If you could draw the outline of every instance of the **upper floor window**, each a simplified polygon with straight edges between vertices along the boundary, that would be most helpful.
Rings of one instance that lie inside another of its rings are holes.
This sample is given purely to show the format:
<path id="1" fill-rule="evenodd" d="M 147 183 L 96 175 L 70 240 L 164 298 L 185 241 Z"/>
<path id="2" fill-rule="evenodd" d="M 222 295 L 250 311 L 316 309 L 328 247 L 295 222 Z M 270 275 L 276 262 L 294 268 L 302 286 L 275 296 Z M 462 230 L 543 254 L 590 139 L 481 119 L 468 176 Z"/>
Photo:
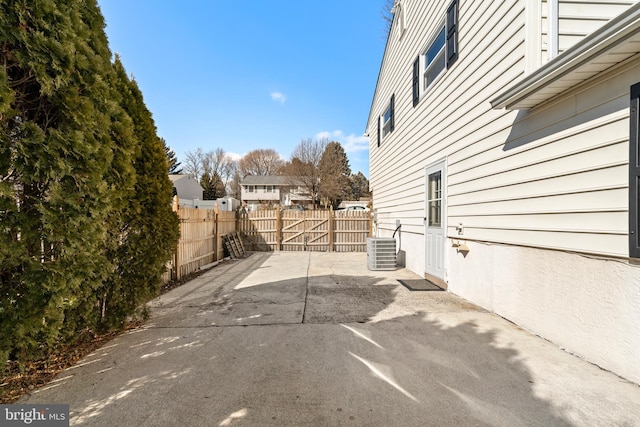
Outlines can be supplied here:
<path id="1" fill-rule="evenodd" d="M 268 193 L 274 192 L 274 186 L 270 185 L 266 185 L 268 186 L 265 186 L 265 192 L 270 192 Z"/>
<path id="2" fill-rule="evenodd" d="M 383 137 L 384 137 L 391 132 L 391 114 L 392 112 L 391 105 L 389 105 L 384 113 L 382 118 L 383 122 Z"/>
<path id="3" fill-rule="evenodd" d="M 424 62 L 423 84 L 425 89 L 430 86 L 446 67 L 445 53 L 446 39 L 445 26 L 443 25 L 441 29 L 423 56 Z"/>
<path id="4" fill-rule="evenodd" d="M 247 185 L 247 190 L 245 191 L 250 192 L 254 192 L 255 190 L 253 185 L 249 185 L 248 187 Z"/>
<path id="5" fill-rule="evenodd" d="M 382 115 L 379 117 L 378 126 L 378 147 L 382 139 L 383 139 L 394 130 L 395 117 L 395 95 L 392 95 L 390 101 Z"/>
<path id="6" fill-rule="evenodd" d="M 440 26 L 424 52 L 415 59 L 413 66 L 413 105 L 416 106 L 420 98 L 445 70 L 451 67 L 458 57 L 458 0 L 453 0 L 448 7 L 444 21 Z"/>

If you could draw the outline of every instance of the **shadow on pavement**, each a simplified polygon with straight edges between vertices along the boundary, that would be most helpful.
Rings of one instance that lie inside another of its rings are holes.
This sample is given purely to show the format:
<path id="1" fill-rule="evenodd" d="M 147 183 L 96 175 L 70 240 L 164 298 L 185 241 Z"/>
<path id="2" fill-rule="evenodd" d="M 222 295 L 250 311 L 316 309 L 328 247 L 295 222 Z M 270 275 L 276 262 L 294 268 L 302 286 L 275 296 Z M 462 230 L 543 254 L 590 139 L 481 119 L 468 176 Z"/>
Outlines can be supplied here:
<path id="1" fill-rule="evenodd" d="M 90 356 L 21 403 L 69 403 L 72 409 L 71 425 L 217 425 L 384 425 L 423 426 L 427 425 L 556 426 L 570 425 L 563 408 L 535 396 L 534 379 L 516 350 L 499 340 L 500 331 L 481 328 L 473 318 L 479 312 L 469 312 L 468 321 L 461 316 L 444 322 L 420 310 L 375 322 L 377 314 L 388 309 L 405 289 L 380 277 L 332 274 L 239 286 L 250 274 L 238 264 L 220 272 L 219 284 L 211 288 L 199 283 L 168 298 L 147 327 L 122 336 Z"/>

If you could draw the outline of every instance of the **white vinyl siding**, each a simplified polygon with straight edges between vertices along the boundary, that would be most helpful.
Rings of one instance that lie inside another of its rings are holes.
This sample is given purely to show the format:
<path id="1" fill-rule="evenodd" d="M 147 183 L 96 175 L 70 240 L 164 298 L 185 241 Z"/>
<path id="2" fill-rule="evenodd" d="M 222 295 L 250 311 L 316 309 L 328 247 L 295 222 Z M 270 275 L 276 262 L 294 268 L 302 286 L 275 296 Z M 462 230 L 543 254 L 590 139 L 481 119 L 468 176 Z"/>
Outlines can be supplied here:
<path id="1" fill-rule="evenodd" d="M 515 0 L 486 2 L 460 1 L 459 36 L 460 55 L 457 66 L 438 79 L 415 108 L 412 102 L 412 65 L 417 55 L 424 51 L 446 10 L 447 2 L 430 1 L 416 14 L 418 0 L 403 2 L 408 21 L 419 25 L 409 25 L 401 43 L 393 38 L 389 40 L 372 111 L 381 111 L 393 92 L 397 95 L 395 132 L 388 137 L 384 151 L 372 149 L 370 153 L 370 180 L 381 233 L 394 231 L 396 219 L 402 219 L 402 233 L 424 234 L 424 166 L 447 156 L 448 237 L 457 238 L 456 225 L 463 222 L 465 239 L 558 249 L 625 257 L 628 251 L 628 90 L 640 74 L 640 60 L 631 62 L 601 77 L 600 83 L 586 83 L 559 98 L 528 112 L 492 111 L 489 101 L 498 91 L 524 76 L 525 46 L 524 35 L 525 17 L 524 4 Z M 375 121 L 370 121 L 368 131 L 373 134 Z"/>
<path id="2" fill-rule="evenodd" d="M 277 186 L 269 185 L 250 185 L 241 187 L 241 196 L 242 200 L 247 200 L 256 201 L 260 200 L 267 201 L 276 201 L 280 200 L 280 190 Z"/>
<path id="3" fill-rule="evenodd" d="M 578 42 L 587 35 L 595 31 L 612 18 L 620 14 L 630 7 L 636 1 L 630 0 L 558 0 L 558 49 L 560 54 Z M 549 24 L 547 20 L 548 12 L 548 0 L 542 0 L 541 21 L 542 53 L 541 51 L 542 65 L 548 61 L 547 47 L 549 42 L 548 35 Z"/>
<path id="4" fill-rule="evenodd" d="M 503 78 L 505 85 L 523 75 L 515 65 L 520 63 L 524 55 L 523 41 L 515 37 L 524 25 L 523 12 L 510 2 L 482 4 L 475 2 L 460 2 L 459 35 L 460 58 L 455 68 L 448 71 L 433 85 L 418 106 L 413 110 L 410 83 L 411 65 L 416 55 L 425 50 L 435 29 L 440 26 L 447 6 L 445 2 L 430 2 L 419 17 L 410 16 L 409 22 L 425 22 L 418 26 L 409 26 L 401 44 L 395 45 L 393 38 L 389 43 L 376 100 L 383 102 L 396 88 L 396 132 L 389 137 L 388 145 L 396 155 L 391 157 L 372 149 L 370 167 L 376 207 L 380 208 L 379 220 L 382 226 L 393 229 L 394 221 L 385 213 L 391 209 L 403 218 L 403 232 L 423 233 L 422 222 L 424 214 L 424 186 L 423 167 L 443 150 L 450 151 L 456 147 L 450 143 L 465 135 L 494 131 L 486 127 L 486 122 L 510 113 L 489 111 L 490 118 L 485 116 L 488 105 L 486 100 L 495 93 L 497 80 Z M 485 52 L 487 57 L 493 56 L 496 62 L 508 66 L 500 68 L 478 56 L 464 57 L 475 52 Z M 515 24 L 507 30 L 495 25 L 485 25 L 492 19 L 500 19 L 500 21 Z M 407 12 L 412 14 L 417 2 L 406 3 Z M 404 90 L 394 84 L 405 81 L 408 87 Z M 405 64 L 402 68 L 385 66 L 392 63 Z"/>

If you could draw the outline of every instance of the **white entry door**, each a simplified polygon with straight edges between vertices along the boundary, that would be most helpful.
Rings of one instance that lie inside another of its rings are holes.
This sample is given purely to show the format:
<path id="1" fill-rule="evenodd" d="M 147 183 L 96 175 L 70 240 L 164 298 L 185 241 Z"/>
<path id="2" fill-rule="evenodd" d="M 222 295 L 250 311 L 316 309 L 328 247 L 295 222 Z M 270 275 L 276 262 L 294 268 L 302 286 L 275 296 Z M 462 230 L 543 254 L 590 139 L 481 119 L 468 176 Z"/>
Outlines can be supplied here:
<path id="1" fill-rule="evenodd" d="M 444 211 L 446 199 L 445 172 L 445 162 L 443 161 L 426 168 L 426 178 L 425 235 L 426 273 L 444 280 L 444 261 L 445 239 L 445 213 Z"/>

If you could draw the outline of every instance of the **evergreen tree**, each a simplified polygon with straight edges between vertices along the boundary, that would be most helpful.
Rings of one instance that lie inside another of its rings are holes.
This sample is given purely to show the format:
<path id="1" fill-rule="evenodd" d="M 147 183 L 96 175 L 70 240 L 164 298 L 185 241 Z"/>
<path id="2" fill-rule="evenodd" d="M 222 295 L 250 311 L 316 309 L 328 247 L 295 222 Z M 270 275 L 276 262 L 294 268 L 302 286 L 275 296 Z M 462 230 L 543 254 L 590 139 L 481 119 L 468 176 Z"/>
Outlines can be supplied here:
<path id="1" fill-rule="evenodd" d="M 182 174 L 183 170 L 181 167 L 181 162 L 179 162 L 175 153 L 174 150 L 169 147 L 164 139 L 165 138 L 160 138 L 163 144 L 168 165 L 168 174 Z"/>
<path id="2" fill-rule="evenodd" d="M 103 19 L 95 1 L 46 0 L 30 3 L 7 0 L 0 2 L 0 124 L 2 128 L 0 147 L 0 280 L 0 356 L 20 357 L 44 348 L 62 336 L 72 336 L 81 329 L 77 324 L 95 321 L 95 311 L 90 302 L 97 287 L 108 277 L 113 267 L 104 250 L 107 237 L 106 224 L 117 196 L 118 179 L 106 180 L 115 170 L 112 164 L 120 151 L 112 141 L 113 121 L 119 114 L 117 105 L 112 102 L 108 83 L 111 66 Z"/>
<path id="3" fill-rule="evenodd" d="M 362 172 L 358 172 L 357 174 L 352 174 L 350 177 L 350 181 L 351 193 L 350 197 L 354 200 L 360 200 L 360 198 L 370 196 L 369 187 L 369 182 Z"/>
<path id="4" fill-rule="evenodd" d="M 349 177 L 351 172 L 346 154 L 340 143 L 334 141 L 327 144 L 319 164 L 320 184 L 320 195 L 323 200 L 335 207 L 343 200 L 349 196 L 350 192 L 350 184 Z"/>
<path id="5" fill-rule="evenodd" d="M 116 262 L 115 272 L 104 284 L 99 294 L 101 311 L 101 320 L 104 326 L 111 327 L 121 325 L 144 301 L 158 294 L 161 277 L 165 270 L 166 263 L 171 256 L 179 238 L 178 219 L 171 207 L 172 186 L 167 173 L 168 168 L 165 147 L 162 139 L 157 136 L 155 126 L 151 114 L 145 106 L 142 95 L 136 83 L 128 78 L 120 59 L 116 57 L 114 66 L 118 91 L 122 95 L 121 104 L 132 121 L 135 138 L 130 143 L 137 146 L 134 158 L 136 177 L 135 185 L 128 193 L 129 202 L 123 210 L 123 215 L 114 230 L 111 256 Z"/>
<path id="6" fill-rule="evenodd" d="M 203 188 L 203 199 L 206 200 L 216 200 L 214 199 L 225 197 L 226 193 L 224 184 L 221 179 L 217 172 L 210 176 L 209 173 L 205 172 L 200 179 L 200 183 Z"/>
<path id="7" fill-rule="evenodd" d="M 104 29 L 104 21 L 95 0 L 42 0 L 30 3 L 18 0 L 0 0 L 0 224 L 0 358 L 10 357 L 25 360 L 61 340 L 78 337 L 99 327 L 120 325 L 145 299 L 157 293 L 160 277 L 178 239 L 178 219 L 170 208 L 172 186 L 167 176 L 168 166 L 164 147 L 136 84 L 128 79 L 119 58 L 113 65 Z"/>

